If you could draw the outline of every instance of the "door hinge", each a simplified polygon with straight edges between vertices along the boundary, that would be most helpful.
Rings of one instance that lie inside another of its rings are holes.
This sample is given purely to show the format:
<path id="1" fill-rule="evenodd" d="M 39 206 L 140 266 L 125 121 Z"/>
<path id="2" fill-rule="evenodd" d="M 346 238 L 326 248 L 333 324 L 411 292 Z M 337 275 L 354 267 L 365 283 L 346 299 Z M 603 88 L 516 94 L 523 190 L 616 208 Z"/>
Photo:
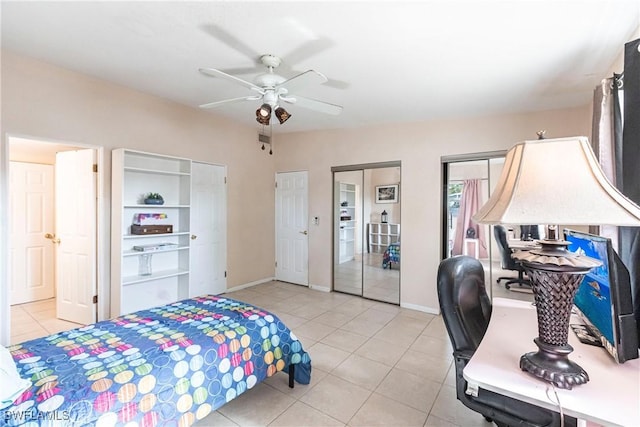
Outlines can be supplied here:
<path id="1" fill-rule="evenodd" d="M 224 272 L 224 277 L 227 278 L 227 271 Z"/>
<path id="2" fill-rule="evenodd" d="M 93 304 L 97 304 L 98 300 L 98 296 L 96 295 L 94 295 L 93 298 Z"/>
<path id="3" fill-rule="evenodd" d="M 96 173 L 98 172 L 98 166 L 97 164 L 93 164 L 93 172 Z"/>
<path id="4" fill-rule="evenodd" d="M 278 184 L 276 180 L 275 184 L 275 188 L 278 188 Z"/>
<path id="5" fill-rule="evenodd" d="M 276 260 L 275 262 L 275 266 L 277 269 L 278 264 Z"/>
<path id="6" fill-rule="evenodd" d="M 224 184 L 227 184 L 227 178 L 225 175 L 224 180 Z"/>

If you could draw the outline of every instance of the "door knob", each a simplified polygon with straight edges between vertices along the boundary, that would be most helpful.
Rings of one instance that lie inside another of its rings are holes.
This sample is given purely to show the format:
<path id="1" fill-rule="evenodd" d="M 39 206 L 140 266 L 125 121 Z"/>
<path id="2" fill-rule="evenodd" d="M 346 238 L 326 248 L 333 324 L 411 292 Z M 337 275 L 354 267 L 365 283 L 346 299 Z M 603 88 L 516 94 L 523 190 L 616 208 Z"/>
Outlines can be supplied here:
<path id="1" fill-rule="evenodd" d="M 197 239 L 197 235 L 191 235 L 191 240 L 193 240 Z"/>
<path id="2" fill-rule="evenodd" d="M 306 230 L 304 231 L 300 231 L 301 234 L 308 235 L 308 231 Z"/>
<path id="3" fill-rule="evenodd" d="M 55 234 L 47 233 L 46 233 L 44 237 L 47 239 L 50 239 L 54 244 L 58 244 L 62 241 L 60 239 L 55 236 Z"/>

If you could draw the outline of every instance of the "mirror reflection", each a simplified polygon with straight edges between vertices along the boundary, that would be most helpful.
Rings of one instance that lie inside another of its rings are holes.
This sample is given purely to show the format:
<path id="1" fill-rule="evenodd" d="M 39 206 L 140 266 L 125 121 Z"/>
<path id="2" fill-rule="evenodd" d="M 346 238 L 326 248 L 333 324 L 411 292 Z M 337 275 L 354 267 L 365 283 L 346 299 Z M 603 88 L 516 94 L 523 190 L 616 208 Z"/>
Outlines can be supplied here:
<path id="1" fill-rule="evenodd" d="M 362 261 L 362 194 L 363 171 L 334 172 L 334 273 L 334 290 L 356 295 L 362 295 L 362 272 L 363 268 Z"/>
<path id="2" fill-rule="evenodd" d="M 396 304 L 400 303 L 401 230 L 400 223 L 400 166 L 369 168 L 359 170 L 334 172 L 334 219 L 334 290 L 357 295 L 376 300 Z"/>

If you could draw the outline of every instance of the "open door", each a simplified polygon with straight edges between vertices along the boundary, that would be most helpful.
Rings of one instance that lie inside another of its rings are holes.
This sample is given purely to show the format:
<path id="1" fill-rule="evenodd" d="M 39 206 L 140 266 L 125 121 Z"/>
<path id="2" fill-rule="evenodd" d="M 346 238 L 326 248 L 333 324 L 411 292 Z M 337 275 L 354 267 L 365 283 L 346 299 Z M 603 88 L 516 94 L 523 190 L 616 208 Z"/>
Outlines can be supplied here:
<path id="1" fill-rule="evenodd" d="M 192 162 L 191 175 L 191 243 L 190 258 L 191 262 L 190 275 L 189 298 L 207 294 L 218 294 L 223 293 L 227 290 L 226 275 L 226 188 L 225 180 L 226 172 L 225 167 L 204 163 Z"/>
<path id="2" fill-rule="evenodd" d="M 56 201 L 56 235 L 52 237 L 56 247 L 56 306 L 58 318 L 82 324 L 90 324 L 96 321 L 96 304 L 93 299 L 96 294 L 96 227 L 96 194 L 95 149 L 84 149 L 56 153 L 55 181 Z"/>

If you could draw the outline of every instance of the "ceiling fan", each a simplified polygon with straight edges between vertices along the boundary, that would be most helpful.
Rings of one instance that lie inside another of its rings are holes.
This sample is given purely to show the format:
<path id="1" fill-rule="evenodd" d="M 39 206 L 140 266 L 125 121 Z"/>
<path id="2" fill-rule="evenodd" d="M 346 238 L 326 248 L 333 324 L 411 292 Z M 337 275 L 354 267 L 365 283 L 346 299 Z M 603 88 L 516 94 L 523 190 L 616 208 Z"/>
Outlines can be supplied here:
<path id="1" fill-rule="evenodd" d="M 200 68 L 199 71 L 205 75 L 223 78 L 256 92 L 255 94 L 208 103 L 200 105 L 201 108 L 213 108 L 225 104 L 247 101 L 253 101 L 262 100 L 262 105 L 256 111 L 256 120 L 263 125 L 268 125 L 273 111 L 281 124 L 285 122 L 291 115 L 281 106 L 282 102 L 298 105 L 302 107 L 328 114 L 339 115 L 344 107 L 338 105 L 296 95 L 296 91 L 306 86 L 325 83 L 329 80 L 322 74 L 314 70 L 308 70 L 288 79 L 273 72 L 282 62 L 279 57 L 268 54 L 260 57 L 261 63 L 267 68 L 267 72 L 261 74 L 256 77 L 253 83 L 213 68 Z"/>

